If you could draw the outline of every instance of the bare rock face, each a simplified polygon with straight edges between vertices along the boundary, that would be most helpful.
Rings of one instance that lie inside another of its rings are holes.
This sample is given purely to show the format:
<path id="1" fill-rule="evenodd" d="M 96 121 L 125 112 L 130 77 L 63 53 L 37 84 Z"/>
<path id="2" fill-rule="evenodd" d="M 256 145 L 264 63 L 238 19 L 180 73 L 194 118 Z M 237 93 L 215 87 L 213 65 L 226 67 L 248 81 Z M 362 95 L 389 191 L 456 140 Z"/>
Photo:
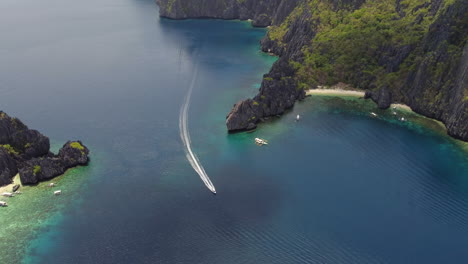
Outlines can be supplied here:
<path id="1" fill-rule="evenodd" d="M 175 19 L 200 18 L 237 19 L 245 20 L 252 19 L 252 26 L 265 27 L 271 25 L 276 18 L 275 23 L 281 23 L 291 11 L 291 3 L 295 6 L 296 0 L 272 0 L 268 1 L 246 0 L 241 1 L 237 0 L 182 0 L 156 0 L 160 8 L 160 16 Z"/>
<path id="2" fill-rule="evenodd" d="M 75 141 L 73 142 L 69 141 L 62 147 L 57 155 L 49 155 L 45 157 L 36 158 L 26 161 L 20 169 L 20 179 L 23 184 L 35 184 L 41 181 L 48 180 L 64 173 L 67 169 L 81 165 L 86 165 L 88 162 L 89 149 L 79 141 Z"/>
<path id="3" fill-rule="evenodd" d="M 88 162 L 89 149 L 79 141 L 68 142 L 62 147 L 57 155 L 51 154 L 49 139 L 36 130 L 31 130 L 18 119 L 12 118 L 5 113 L 0 111 L 0 186 L 10 184 L 14 175 L 20 172 L 20 178 L 23 184 L 35 184 L 43 180 L 47 180 L 62 174 L 69 168 L 81 165 L 86 165 Z"/>
<path id="4" fill-rule="evenodd" d="M 377 91 L 366 91 L 365 94 L 364 98 L 366 99 L 370 98 L 377 104 L 380 109 L 385 109 L 389 108 L 392 103 L 392 96 L 391 91 L 387 88 L 389 87 L 385 86 L 383 87 Z"/>
<path id="5" fill-rule="evenodd" d="M 18 173 L 18 169 L 14 160 L 4 148 L 0 148 L 0 186 L 6 185 L 10 183 L 11 183 L 13 177 Z"/>
<path id="6" fill-rule="evenodd" d="M 28 129 L 28 127 L 22 123 L 19 119 L 12 118 L 5 113 L 0 110 L 0 145 L 8 145 L 19 153 L 18 156 L 24 159 L 27 159 L 35 157 L 39 157 L 48 154 L 50 146 L 49 139 L 36 130 Z"/>
<path id="7" fill-rule="evenodd" d="M 269 74 L 266 74 L 262 82 L 259 94 L 252 99 L 248 99 L 238 102 L 229 113 L 226 120 L 226 124 L 229 132 L 234 132 L 246 130 L 250 130 L 256 127 L 256 124 L 262 121 L 266 118 L 283 114 L 288 109 L 292 108 L 297 100 L 305 99 L 305 93 L 303 89 L 298 89 L 295 81 L 291 76 L 295 72 L 286 61 L 280 59 L 275 64 Z"/>
<path id="8" fill-rule="evenodd" d="M 232 132 L 246 130 L 250 130 L 256 128 L 257 121 L 257 115 L 258 117 L 260 112 L 259 106 L 256 102 L 251 99 L 246 99 L 248 100 L 241 101 L 234 105 L 233 109 L 231 111 L 227 116 L 226 123 L 228 130 Z"/>

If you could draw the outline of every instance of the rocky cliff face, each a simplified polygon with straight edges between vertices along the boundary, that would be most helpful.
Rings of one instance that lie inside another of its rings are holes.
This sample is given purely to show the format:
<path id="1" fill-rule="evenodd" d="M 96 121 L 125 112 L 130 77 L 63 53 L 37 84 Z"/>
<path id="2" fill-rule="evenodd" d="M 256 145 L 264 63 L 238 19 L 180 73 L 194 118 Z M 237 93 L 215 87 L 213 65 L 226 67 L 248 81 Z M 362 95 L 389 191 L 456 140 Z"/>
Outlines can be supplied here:
<path id="1" fill-rule="evenodd" d="M 18 119 L 12 118 L 0 110 L 0 186 L 6 185 L 11 183 L 13 176 L 19 172 L 21 180 L 23 184 L 35 184 L 42 180 L 46 180 L 62 174 L 69 168 L 79 165 L 83 165 L 87 164 L 89 151 L 80 141 L 68 142 L 61 148 L 58 155 L 55 155 L 49 151 L 50 147 L 49 139 L 36 130 L 31 130 Z"/>
<path id="2" fill-rule="evenodd" d="M 14 175 L 18 174 L 18 169 L 14 160 L 9 154 L 7 150 L 3 148 L 0 148 L 0 186 L 6 185 L 10 183 Z"/>
<path id="3" fill-rule="evenodd" d="M 188 1 L 170 0 L 156 0 L 160 8 L 160 16 L 175 19 L 198 18 L 240 19 L 243 20 L 252 19 L 253 26 L 265 27 L 271 25 L 274 21 L 278 24 L 282 22 L 289 14 L 294 7 L 297 0 L 272 0 L 268 1 L 246 0 L 192 0 Z"/>
<path id="4" fill-rule="evenodd" d="M 255 128 L 256 124 L 269 117 L 281 114 L 293 106 L 295 101 L 304 98 L 304 90 L 321 85 L 333 85 L 341 81 L 366 91 L 366 97 L 376 102 L 380 108 L 388 108 L 392 102 L 408 104 L 415 112 L 444 122 L 450 135 L 468 142 L 468 2 L 463 0 L 418 0 L 412 1 L 390 0 L 304 0 L 300 1 L 286 0 L 279 1 L 219 0 L 214 1 L 196 0 L 157 0 L 162 16 L 178 19 L 204 17 L 230 19 L 253 19 L 253 24 L 259 26 L 272 25 L 267 35 L 261 42 L 263 51 L 278 54 L 280 58 L 264 78 L 258 95 L 251 99 L 238 102 L 227 116 L 227 127 L 230 132 Z"/>

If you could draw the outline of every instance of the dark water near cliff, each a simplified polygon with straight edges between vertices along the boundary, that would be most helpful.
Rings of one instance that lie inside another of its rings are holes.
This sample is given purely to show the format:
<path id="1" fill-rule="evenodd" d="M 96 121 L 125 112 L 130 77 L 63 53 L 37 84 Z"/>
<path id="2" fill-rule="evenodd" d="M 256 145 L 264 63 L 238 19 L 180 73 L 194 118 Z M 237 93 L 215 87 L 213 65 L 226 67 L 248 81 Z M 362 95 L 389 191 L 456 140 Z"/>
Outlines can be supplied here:
<path id="1" fill-rule="evenodd" d="M 372 103 L 326 97 L 309 98 L 281 119 L 263 126 L 254 133 L 227 135 L 224 124 L 225 115 L 236 100 L 254 95 L 263 73 L 267 72 L 275 58 L 258 53 L 258 42 L 265 30 L 251 28 L 247 23 L 219 21 L 179 21 L 159 20 L 154 2 L 150 0 L 47 1 L 5 0 L 0 3 L 0 108 L 50 137 L 54 142 L 61 143 L 68 139 L 80 138 L 94 151 L 90 167 L 74 170 L 58 180 L 65 195 L 53 200 L 45 187 L 26 189 L 24 196 L 10 200 L 11 207 L 0 211 L 0 224 L 7 229 L 0 230 L 1 263 L 192 263 L 467 263 L 468 256 L 468 162 L 466 153 L 453 140 L 421 127 L 418 122 L 400 124 L 387 112 L 379 112 L 381 119 L 369 118 L 368 111 L 377 111 Z M 179 111 L 195 66 L 199 69 L 189 115 L 189 126 L 194 148 L 219 193 L 216 197 L 210 193 L 187 162 L 179 135 Z M 259 148 L 252 143 L 255 136 L 267 138 L 272 142 L 268 147 Z M 298 112 L 304 117 L 298 124 L 293 119 Z M 412 119 L 410 113 L 398 113 Z"/>

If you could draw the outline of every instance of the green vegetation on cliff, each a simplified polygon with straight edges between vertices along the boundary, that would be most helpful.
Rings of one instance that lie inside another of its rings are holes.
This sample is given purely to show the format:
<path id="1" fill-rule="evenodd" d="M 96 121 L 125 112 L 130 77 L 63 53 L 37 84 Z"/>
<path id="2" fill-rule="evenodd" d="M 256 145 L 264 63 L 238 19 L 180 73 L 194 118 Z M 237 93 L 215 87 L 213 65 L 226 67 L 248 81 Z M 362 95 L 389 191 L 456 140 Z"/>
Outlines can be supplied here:
<path id="1" fill-rule="evenodd" d="M 33 168 L 33 174 L 36 175 L 40 173 L 42 169 L 41 166 L 37 165 L 36 164 Z"/>
<path id="2" fill-rule="evenodd" d="M 341 82 L 369 91 L 368 95 L 382 108 L 388 107 L 392 102 L 407 103 L 418 113 L 441 120 L 446 124 L 450 134 L 463 139 L 468 139 L 468 84 L 465 72 L 468 68 L 468 2 L 464 0 L 335 0 L 306 0 L 297 5 L 283 23 L 271 28 L 265 43 L 282 55 L 286 54 L 289 63 L 295 70 L 293 77 L 299 90 L 313 88 L 319 85 L 332 85 Z M 299 47 L 301 55 L 294 53 Z M 298 38 L 297 34 L 303 34 L 303 39 Z"/>
<path id="3" fill-rule="evenodd" d="M 383 86 L 396 87 L 401 87 L 408 74 L 412 71 L 421 60 L 422 48 L 419 44 L 427 34 L 431 25 L 439 15 L 445 11 L 449 5 L 453 5 L 455 1 L 445 1 L 442 7 L 437 8 L 426 0 L 403 1 L 387 0 L 379 1 L 375 0 L 367 1 L 357 9 L 345 8 L 336 9 L 336 6 L 329 1 L 319 0 L 309 0 L 296 8 L 282 25 L 270 29 L 269 37 L 285 45 L 282 41 L 291 23 L 306 9 L 311 13 L 310 23 L 317 32 L 311 43 L 303 48 L 304 57 L 302 62 L 290 61 L 297 70 L 297 78 L 300 87 L 314 87 L 318 85 L 332 85 L 338 82 L 345 82 L 364 89 Z M 465 33 L 464 38 L 450 43 L 447 47 L 449 53 L 459 57 L 467 40 Z M 442 75 L 447 65 L 439 64 L 432 71 L 435 76 Z M 463 31 L 463 23 L 458 23 L 462 26 L 455 31 Z M 399 57 L 402 61 L 391 61 Z M 388 60 L 383 59 L 387 55 Z"/>
<path id="4" fill-rule="evenodd" d="M 263 51 L 279 55 L 279 59 L 264 77 L 258 95 L 235 105 L 227 117 L 227 126 L 230 131 L 248 129 L 266 117 L 279 115 L 293 106 L 295 101 L 304 98 L 304 89 L 314 88 L 319 85 L 329 86 L 342 82 L 366 91 L 366 97 L 376 102 L 379 108 L 387 108 L 393 103 L 403 103 L 409 105 L 415 112 L 441 121 L 445 124 L 450 135 L 468 141 L 468 78 L 466 74 L 468 67 L 468 1 L 464 0 L 273 0 L 264 1 L 216 0 L 211 1 L 199 0 L 157 0 L 161 7 L 161 15 L 177 19 L 206 17 L 230 19 L 253 19 L 253 24 L 259 26 L 271 26 L 266 37 L 261 42 Z M 257 117 L 255 122 L 248 122 L 253 114 Z"/>
<path id="5" fill-rule="evenodd" d="M 78 149 L 82 151 L 84 150 L 84 146 L 83 146 L 78 142 L 74 141 L 76 142 L 71 142 L 70 145 L 73 149 L 74 148 Z"/>
<path id="6" fill-rule="evenodd" d="M 7 144 L 1 145 L 0 143 L 0 148 L 4 148 L 9 154 L 12 154 L 19 155 L 19 151 L 17 150 L 9 144 Z"/>

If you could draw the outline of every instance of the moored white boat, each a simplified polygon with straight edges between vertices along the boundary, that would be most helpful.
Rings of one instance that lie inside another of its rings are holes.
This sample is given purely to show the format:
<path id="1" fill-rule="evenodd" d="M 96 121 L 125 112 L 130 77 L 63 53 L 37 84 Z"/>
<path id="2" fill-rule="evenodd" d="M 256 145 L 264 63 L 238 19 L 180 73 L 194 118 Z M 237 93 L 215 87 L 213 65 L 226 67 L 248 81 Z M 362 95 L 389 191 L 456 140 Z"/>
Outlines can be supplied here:
<path id="1" fill-rule="evenodd" d="M 255 143 L 260 146 L 265 145 L 269 144 L 267 143 L 269 142 L 265 140 L 260 138 L 255 138 Z"/>
<path id="2" fill-rule="evenodd" d="M 13 197 L 14 196 L 13 193 L 8 192 L 4 192 L 3 194 L 2 192 L 2 196 L 7 197 Z"/>
<path id="3" fill-rule="evenodd" d="M 54 195 L 61 195 L 62 191 L 60 190 L 56 190 L 58 191 L 54 191 Z"/>
<path id="4" fill-rule="evenodd" d="M 2 201 L 0 201 L 0 207 L 7 207 L 8 205 L 6 202 Z"/>

